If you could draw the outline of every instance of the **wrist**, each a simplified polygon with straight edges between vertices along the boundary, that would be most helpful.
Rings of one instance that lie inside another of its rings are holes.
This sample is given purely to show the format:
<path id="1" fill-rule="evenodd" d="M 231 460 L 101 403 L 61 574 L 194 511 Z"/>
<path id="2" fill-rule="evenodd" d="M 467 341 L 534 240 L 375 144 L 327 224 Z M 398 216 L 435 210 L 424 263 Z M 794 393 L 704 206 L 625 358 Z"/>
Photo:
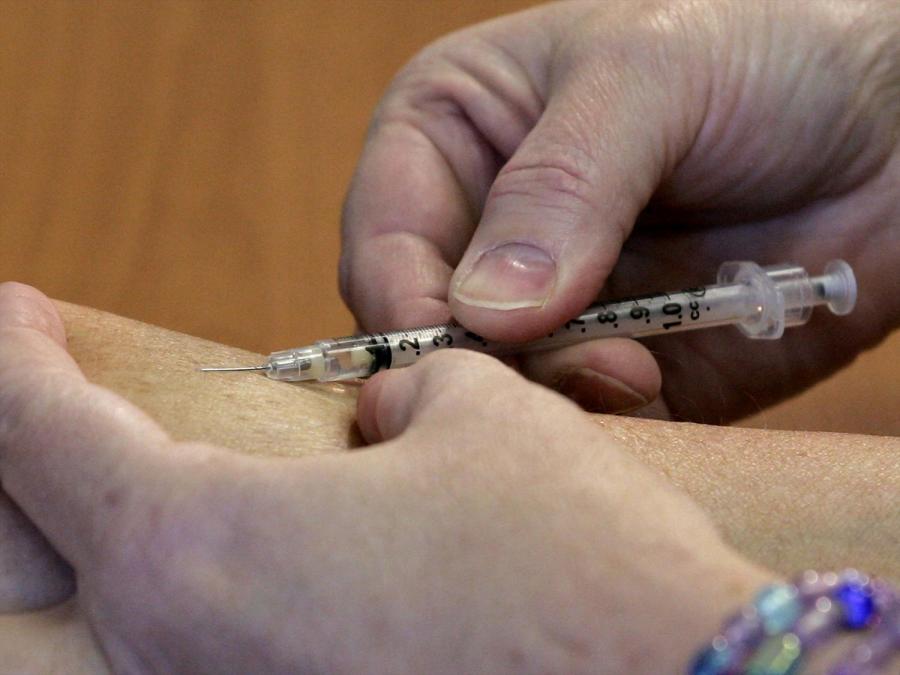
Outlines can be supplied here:
<path id="1" fill-rule="evenodd" d="M 776 575 L 752 564 L 728 549 L 697 562 L 688 571 L 682 574 L 678 584 L 671 585 L 664 601 L 659 608 L 656 625 L 649 627 L 646 635 L 636 637 L 634 649 L 646 648 L 647 640 L 655 643 L 654 654 L 647 653 L 647 658 L 638 672 L 650 674 L 685 672 L 698 650 L 719 628 L 725 619 L 753 600 L 761 588 L 781 581 Z"/>
<path id="2" fill-rule="evenodd" d="M 780 581 L 777 576 L 752 564 L 721 543 L 716 546 L 700 546 L 681 555 L 664 544 L 650 555 L 622 558 L 629 569 L 610 582 L 609 569 L 601 598 L 593 597 L 597 620 L 583 625 L 578 639 L 562 642 L 581 648 L 582 659 L 570 658 L 569 667 L 561 670 L 574 673 L 650 675 L 685 672 L 697 652 L 719 628 L 724 620 L 753 599 L 761 587 Z M 549 672 L 561 671 L 550 664 L 540 661 L 542 669 Z M 585 658 L 584 645 L 589 645 L 590 660 Z"/>

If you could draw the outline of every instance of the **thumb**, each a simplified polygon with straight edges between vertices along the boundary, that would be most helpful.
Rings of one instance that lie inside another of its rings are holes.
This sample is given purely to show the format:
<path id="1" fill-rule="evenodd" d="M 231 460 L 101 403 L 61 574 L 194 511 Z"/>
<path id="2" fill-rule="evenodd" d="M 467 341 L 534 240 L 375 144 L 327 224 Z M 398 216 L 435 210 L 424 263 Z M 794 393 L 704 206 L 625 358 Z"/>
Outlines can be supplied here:
<path id="1" fill-rule="evenodd" d="M 623 242 L 658 184 L 666 162 L 665 149 L 672 149 L 664 130 L 674 113 L 671 106 L 651 105 L 628 92 L 656 90 L 633 82 L 604 87 L 617 95 L 586 91 L 581 79 L 552 97 L 544 114 L 496 178 L 487 199 L 481 221 L 451 281 L 450 307 L 457 321 L 491 339 L 518 341 L 537 338 L 571 318 L 594 300 L 616 262 Z"/>
<path id="2" fill-rule="evenodd" d="M 506 392 L 517 382 L 524 386 L 532 387 L 522 377 L 493 357 L 466 350 L 449 349 L 433 352 L 411 367 L 379 372 L 367 381 L 361 390 L 358 401 L 357 421 L 360 431 L 367 442 L 374 443 L 391 440 L 418 425 L 431 425 L 431 432 L 439 425 L 445 425 L 454 430 L 458 429 L 462 418 L 472 423 L 485 416 L 486 401 L 500 392 Z M 492 407 L 496 415 L 497 403 Z M 522 405 L 521 396 L 516 404 Z"/>

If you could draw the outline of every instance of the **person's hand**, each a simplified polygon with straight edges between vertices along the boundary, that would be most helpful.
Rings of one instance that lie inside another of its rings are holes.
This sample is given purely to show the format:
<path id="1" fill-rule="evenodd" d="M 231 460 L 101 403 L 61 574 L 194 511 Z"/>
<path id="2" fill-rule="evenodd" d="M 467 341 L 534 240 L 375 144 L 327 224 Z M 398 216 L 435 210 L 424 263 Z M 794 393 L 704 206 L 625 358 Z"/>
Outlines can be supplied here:
<path id="1" fill-rule="evenodd" d="M 736 332 L 710 331 L 657 339 L 649 344 L 663 369 L 663 400 L 676 418 L 726 421 L 811 384 L 881 338 L 900 322 L 896 266 L 900 255 L 900 5 L 893 1 L 753 2 L 749 1 L 559 2 L 450 34 L 425 50 L 399 74 L 380 105 L 345 205 L 341 278 L 343 295 L 364 330 L 381 330 L 444 322 L 451 317 L 488 338 L 515 341 L 539 338 L 577 314 L 603 291 L 609 297 L 709 283 L 721 261 L 797 262 L 817 275 L 826 261 L 840 256 L 853 264 L 861 285 L 858 307 L 849 318 L 815 313 L 811 328 L 790 330 L 778 343 L 748 342 Z M 523 373 L 570 395 L 591 410 L 624 411 L 651 400 L 660 388 L 660 372 L 650 351 L 633 341 L 610 339 L 521 360 Z"/>
<path id="2" fill-rule="evenodd" d="M 242 456 L 210 445 L 174 442 L 148 417 L 116 394 L 86 382 L 66 351 L 59 317 L 44 296 L 21 286 L 0 286 L 0 472 L 4 489 L 75 570 L 80 607 L 115 672 L 417 672 L 675 672 L 730 608 L 743 601 L 766 576 L 727 548 L 695 504 L 625 452 L 566 399 L 528 383 L 494 359 L 462 353 L 436 354 L 411 369 L 380 374 L 362 389 L 358 422 L 372 449 L 296 460 Z"/>

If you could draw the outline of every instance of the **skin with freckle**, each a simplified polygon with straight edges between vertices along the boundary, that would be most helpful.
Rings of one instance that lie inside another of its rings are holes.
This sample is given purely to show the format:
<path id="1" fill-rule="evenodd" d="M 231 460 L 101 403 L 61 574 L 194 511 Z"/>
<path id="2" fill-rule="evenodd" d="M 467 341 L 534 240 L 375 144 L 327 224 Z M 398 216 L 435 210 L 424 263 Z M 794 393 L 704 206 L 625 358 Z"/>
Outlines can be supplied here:
<path id="1" fill-rule="evenodd" d="M 746 430 L 595 415 L 594 421 L 633 453 L 691 495 L 710 514 L 726 540 L 750 558 L 785 574 L 805 567 L 836 568 L 851 565 L 900 579 L 897 537 L 900 520 L 892 487 L 900 483 L 900 441 L 893 438 Z M 198 365 L 214 363 L 253 363 L 259 356 L 92 310 L 58 302 L 65 320 L 70 350 L 91 380 L 114 390 L 145 409 L 177 439 L 214 442 L 244 453 L 290 456 L 344 452 L 362 443 L 354 422 L 358 384 L 290 385 L 251 375 L 203 374 L 196 371 Z M 75 598 L 60 606 L 30 613 L 0 616 L 0 663 L 14 665 L 1 672 L 44 673 L 56 668 L 67 673 L 99 673 L 105 670 Z M 6 570 L 34 589 L 45 585 L 52 596 L 67 579 L 60 571 L 35 576 L 33 567 Z M 26 537 L 19 540 L 20 550 L 42 553 L 42 544 Z M 3 541 L 4 554 L 10 554 L 11 541 Z"/>

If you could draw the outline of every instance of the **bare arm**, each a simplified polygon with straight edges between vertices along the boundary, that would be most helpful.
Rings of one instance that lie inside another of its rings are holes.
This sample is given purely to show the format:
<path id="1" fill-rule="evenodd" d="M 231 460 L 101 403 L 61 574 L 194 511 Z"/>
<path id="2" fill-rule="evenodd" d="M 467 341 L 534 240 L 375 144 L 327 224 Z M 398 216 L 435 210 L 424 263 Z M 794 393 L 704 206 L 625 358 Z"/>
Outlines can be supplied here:
<path id="1" fill-rule="evenodd" d="M 790 573 L 806 566 L 830 568 L 852 565 L 898 579 L 898 517 L 894 496 L 900 480 L 897 439 L 846 435 L 769 432 L 599 416 L 594 419 L 635 454 L 689 492 L 710 513 L 727 540 L 747 556 L 779 572 Z M 355 425 L 355 385 L 283 385 L 258 376 L 201 374 L 195 368 L 203 364 L 252 362 L 258 356 L 82 307 L 58 304 L 66 322 L 70 350 L 91 380 L 115 390 L 150 413 L 177 439 L 210 441 L 247 453 L 285 454 L 339 452 L 361 444 Z M 0 617 L 0 654 L 4 663 L 21 664 L 21 672 L 49 672 L 54 668 L 72 672 L 77 663 L 85 673 L 101 672 L 103 663 L 81 618 L 76 600 L 63 606 L 26 615 Z"/>
<path id="2" fill-rule="evenodd" d="M 698 501 L 712 516 L 728 541 L 750 558 L 786 575 L 805 567 L 840 567 L 848 564 L 900 579 L 900 512 L 895 501 L 900 480 L 900 439 L 843 434 L 753 430 L 598 415 L 594 419 L 642 460 L 661 471 Z M 196 367 L 209 364 L 254 363 L 260 356 L 89 309 L 62 303 L 58 304 L 67 324 L 70 349 L 90 379 L 118 392 L 154 416 L 176 439 L 214 442 L 242 452 L 280 454 L 297 452 L 297 445 L 283 441 L 303 436 L 303 453 L 343 451 L 361 444 L 354 425 L 356 389 L 355 385 L 287 385 L 251 375 L 199 373 Z"/>

